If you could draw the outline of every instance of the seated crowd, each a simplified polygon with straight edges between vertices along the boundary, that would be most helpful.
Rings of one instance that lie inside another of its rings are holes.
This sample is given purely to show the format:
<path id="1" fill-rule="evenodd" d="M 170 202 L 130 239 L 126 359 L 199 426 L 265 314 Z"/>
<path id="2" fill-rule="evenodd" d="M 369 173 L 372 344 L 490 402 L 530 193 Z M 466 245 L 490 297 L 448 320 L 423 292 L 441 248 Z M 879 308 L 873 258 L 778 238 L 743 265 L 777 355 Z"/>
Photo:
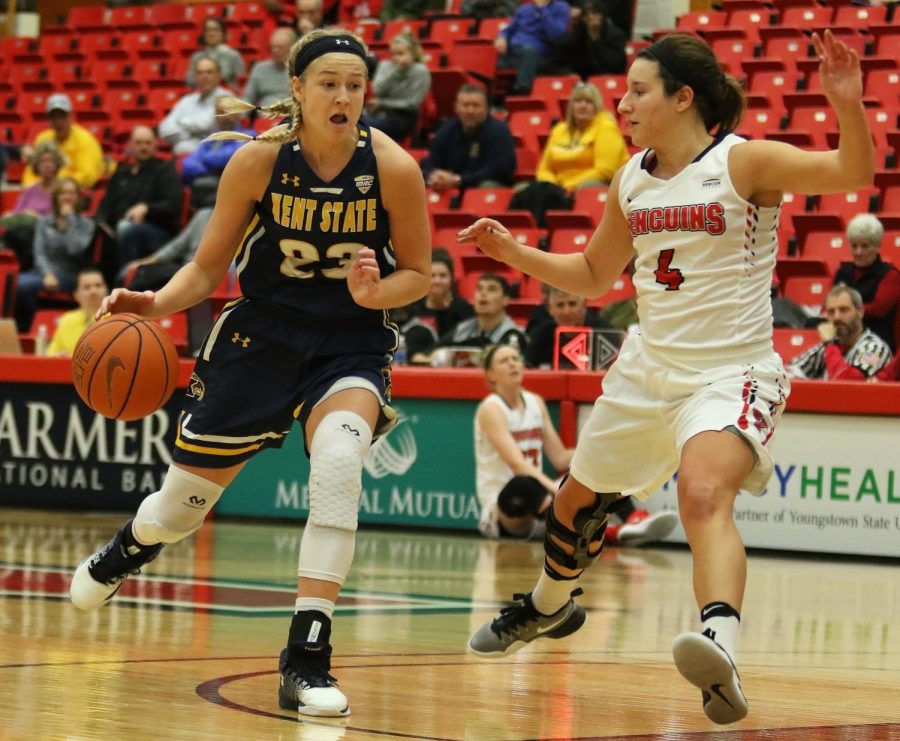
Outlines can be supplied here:
<path id="1" fill-rule="evenodd" d="M 528 243 L 547 250 L 567 211 L 587 236 L 599 219 L 606 186 L 633 151 L 621 130 L 612 99 L 598 87 L 598 76 L 621 76 L 626 69 L 633 16 L 632 3 L 608 4 L 601 1 L 532 0 L 520 4 L 489 0 L 464 0 L 460 17 L 478 20 L 505 18 L 510 22 L 496 26 L 497 78 L 486 86 L 471 76 L 456 89 L 451 116 L 435 117 L 431 70 L 436 68 L 426 56 L 422 19 L 436 8 L 426 0 L 371 2 L 300 0 L 292 7 L 270 0 L 264 24 L 269 48 L 256 54 L 233 35 L 225 17 L 208 16 L 196 25 L 200 36 L 184 67 L 184 91 L 153 125 L 135 124 L 121 153 L 109 150 L 80 122 L 70 94 L 59 89 L 46 98 L 46 125 L 24 141 L 7 144 L 4 154 L 19 155 L 24 163 L 17 199 L 0 219 L 3 253 L 19 265 L 15 318 L 20 333 L 29 333 L 35 312 L 44 305 L 71 307 L 84 322 L 86 295 L 101 285 L 158 289 L 195 251 L 213 205 L 218 177 L 242 140 L 204 141 L 214 131 L 233 130 L 251 134 L 272 124 L 259 116 L 224 115 L 221 101 L 235 94 L 262 108 L 291 94 L 284 64 L 293 41 L 313 28 L 337 22 L 349 25 L 373 18 L 383 23 L 409 20 L 409 26 L 378 40 L 365 113 L 366 121 L 419 154 L 433 209 L 435 246 L 431 289 L 427 297 L 395 314 L 403 333 L 409 363 L 451 364 L 450 347 L 482 348 L 502 341 L 516 344 L 530 368 L 553 367 L 557 326 L 582 326 L 624 334 L 636 322 L 632 292 L 591 302 L 538 285 L 498 264 L 466 271 L 466 253 L 439 228 L 439 215 L 457 228 L 470 216 L 513 214 L 522 221 Z M 900 342 L 900 271 L 880 253 L 886 229 L 874 213 L 861 213 L 848 222 L 846 237 L 851 252 L 828 279 L 831 288 L 822 307 L 802 308 L 773 289 L 777 315 L 798 328 L 817 327 L 821 342 L 784 362 L 792 375 L 805 378 L 896 378 L 897 363 L 890 361 Z M 515 126 L 514 105 L 530 106 L 537 79 L 547 75 L 576 75 L 558 112 L 532 131 Z M 487 195 L 478 208 L 465 208 L 467 194 L 481 191 L 498 199 L 494 210 Z M 75 320 L 64 320 L 69 335 Z"/>

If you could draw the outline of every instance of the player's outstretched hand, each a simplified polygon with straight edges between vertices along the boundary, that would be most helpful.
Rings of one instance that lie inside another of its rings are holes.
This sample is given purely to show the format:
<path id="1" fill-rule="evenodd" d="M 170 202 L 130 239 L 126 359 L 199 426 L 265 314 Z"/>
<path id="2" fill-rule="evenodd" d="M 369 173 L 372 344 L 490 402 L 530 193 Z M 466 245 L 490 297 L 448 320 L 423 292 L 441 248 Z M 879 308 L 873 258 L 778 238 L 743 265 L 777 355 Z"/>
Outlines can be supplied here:
<path id="1" fill-rule="evenodd" d="M 507 262 L 519 245 L 511 234 L 502 224 L 495 220 L 483 217 L 470 226 L 463 229 L 457 234 L 457 243 L 474 243 L 486 254 L 500 261 Z"/>
<path id="2" fill-rule="evenodd" d="M 124 288 L 116 288 L 107 296 L 103 300 L 95 316 L 96 320 L 109 313 L 117 313 L 130 312 L 146 316 L 151 316 L 155 301 L 155 292 L 150 290 L 137 292 Z"/>
<path id="3" fill-rule="evenodd" d="M 820 62 L 819 69 L 822 89 L 832 106 L 837 110 L 843 107 L 858 106 L 862 100 L 863 86 L 860 62 L 857 52 L 832 34 L 830 30 L 826 30 L 821 38 L 817 33 L 813 33 L 812 39 L 815 50 Z"/>
<path id="4" fill-rule="evenodd" d="M 347 280 L 349 290 L 354 301 L 359 305 L 365 308 L 379 308 L 371 303 L 378 291 L 381 277 L 375 251 L 369 248 L 364 248 L 358 252 L 350 269 Z"/>

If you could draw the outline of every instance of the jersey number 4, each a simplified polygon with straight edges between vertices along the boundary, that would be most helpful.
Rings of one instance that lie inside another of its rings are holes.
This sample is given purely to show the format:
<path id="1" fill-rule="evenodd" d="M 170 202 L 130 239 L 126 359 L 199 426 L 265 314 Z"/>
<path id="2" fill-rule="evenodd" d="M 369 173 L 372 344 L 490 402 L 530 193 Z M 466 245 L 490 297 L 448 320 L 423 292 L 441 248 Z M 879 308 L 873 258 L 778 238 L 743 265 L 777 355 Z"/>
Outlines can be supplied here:
<path id="1" fill-rule="evenodd" d="M 315 244 L 299 240 L 284 239 L 279 241 L 279 247 L 285 256 L 280 265 L 280 272 L 284 275 L 291 278 L 308 279 L 315 276 L 316 271 L 304 268 L 307 266 L 317 264 L 325 259 L 338 261 L 336 267 L 321 268 L 319 272 L 326 278 L 340 280 L 346 279 L 354 258 L 360 250 L 364 249 L 365 245 L 358 243 L 338 243 L 328 247 L 323 258 Z"/>
<path id="2" fill-rule="evenodd" d="M 671 268 L 671 264 L 675 249 L 666 249 L 659 252 L 658 264 L 654 274 L 656 278 L 656 282 L 666 286 L 666 291 L 677 291 L 685 280 L 681 270 L 677 268 Z"/>

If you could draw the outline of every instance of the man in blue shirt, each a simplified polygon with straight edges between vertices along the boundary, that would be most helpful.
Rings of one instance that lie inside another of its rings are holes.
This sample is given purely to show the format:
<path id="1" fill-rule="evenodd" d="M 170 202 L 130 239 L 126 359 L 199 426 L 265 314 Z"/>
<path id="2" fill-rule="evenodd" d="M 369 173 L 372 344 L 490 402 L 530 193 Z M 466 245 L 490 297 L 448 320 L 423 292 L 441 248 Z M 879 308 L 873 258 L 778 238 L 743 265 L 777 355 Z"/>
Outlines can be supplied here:
<path id="1" fill-rule="evenodd" d="M 499 68 L 512 68 L 518 70 L 512 93 L 519 95 L 530 95 L 534 79 L 540 66 L 547 60 L 555 44 L 561 41 L 568 30 L 572 7 L 564 0 L 534 0 L 519 6 L 510 24 L 503 29 L 495 40 L 495 45 L 500 55 L 498 62 Z"/>
<path id="2" fill-rule="evenodd" d="M 439 192 L 454 188 L 479 187 L 499 187 L 512 185 L 516 162 L 514 139 L 506 123 L 490 117 L 486 90 L 479 86 L 464 83 L 457 92 L 455 107 L 456 118 L 445 123 L 437 130 L 430 146 L 429 155 L 421 164 L 429 188 Z"/>

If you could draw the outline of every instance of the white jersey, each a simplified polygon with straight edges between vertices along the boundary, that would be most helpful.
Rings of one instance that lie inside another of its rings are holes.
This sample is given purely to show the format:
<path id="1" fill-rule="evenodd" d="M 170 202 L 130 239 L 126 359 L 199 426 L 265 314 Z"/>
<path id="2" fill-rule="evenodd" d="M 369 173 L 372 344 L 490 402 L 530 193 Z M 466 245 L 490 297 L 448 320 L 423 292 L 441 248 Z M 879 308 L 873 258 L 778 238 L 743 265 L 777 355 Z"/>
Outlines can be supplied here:
<path id="1" fill-rule="evenodd" d="M 748 357 L 772 350 L 772 314 L 770 292 L 777 251 L 776 231 L 781 206 L 761 208 L 743 199 L 735 190 L 728 171 L 729 148 L 747 141 L 731 133 L 715 140 L 711 146 L 673 178 L 664 181 L 655 177 L 646 169 L 655 156 L 650 149 L 634 155 L 624 167 L 619 190 L 620 205 L 631 230 L 636 253 L 634 283 L 636 289 L 640 331 L 647 348 L 666 353 Z"/>
<path id="2" fill-rule="evenodd" d="M 476 469 L 476 489 L 481 507 L 481 520 L 479 528 L 486 535 L 498 536 L 496 518 L 496 505 L 500 491 L 515 475 L 498 453 L 478 423 L 478 414 L 485 405 L 494 405 L 503 410 L 507 418 L 509 430 L 526 459 L 540 470 L 543 466 L 543 442 L 544 434 L 542 409 L 537 395 L 523 389 L 522 396 L 524 404 L 522 409 L 511 409 L 498 394 L 492 393 L 481 401 L 476 411 L 474 430 Z"/>

